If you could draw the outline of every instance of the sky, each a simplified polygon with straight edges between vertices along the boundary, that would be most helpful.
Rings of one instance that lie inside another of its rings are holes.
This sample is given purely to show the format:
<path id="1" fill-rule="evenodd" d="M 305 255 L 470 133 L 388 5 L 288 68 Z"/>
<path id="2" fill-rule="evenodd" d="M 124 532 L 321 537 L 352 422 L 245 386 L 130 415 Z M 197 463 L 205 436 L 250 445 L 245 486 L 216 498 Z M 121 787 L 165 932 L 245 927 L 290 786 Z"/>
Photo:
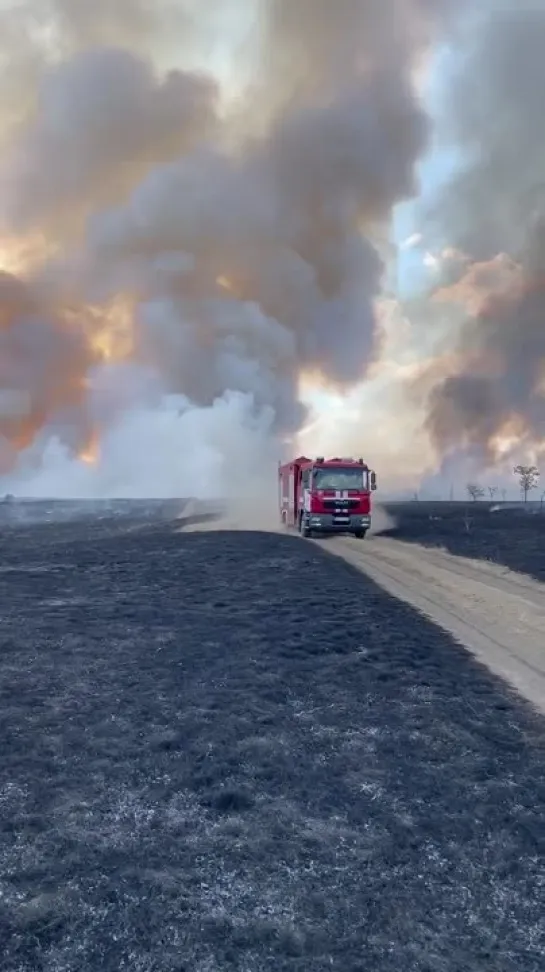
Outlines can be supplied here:
<path id="1" fill-rule="evenodd" d="M 204 36 L 202 45 L 194 50 L 195 66 L 208 62 L 214 71 L 234 93 L 251 72 L 251 64 L 245 69 L 249 52 L 245 41 L 249 28 L 255 21 L 255 0 L 224 0 L 220 10 L 211 8 L 210 24 L 211 30 L 208 40 Z M 396 244 L 400 245 L 409 237 L 419 231 L 418 212 L 420 205 L 428 199 L 451 173 L 457 162 L 451 152 L 433 144 L 428 154 L 419 165 L 420 197 L 397 206 L 394 219 L 393 237 Z M 397 282 L 401 295 L 410 295 L 426 284 L 430 274 L 423 262 L 425 246 L 400 251 Z M 435 54 L 429 68 L 423 90 L 425 104 L 432 115 L 439 112 L 443 80 L 447 74 L 451 52 L 447 47 L 442 47 Z M 174 61 L 177 54 L 172 50 Z"/>
<path id="2" fill-rule="evenodd" d="M 423 229 L 421 212 L 436 192 L 456 168 L 457 159 L 450 149 L 440 147 L 434 138 L 427 154 L 418 165 L 419 196 L 396 206 L 391 236 L 398 249 L 397 271 L 394 275 L 398 297 L 409 298 L 429 286 L 431 272 L 424 259 L 427 250 L 425 236 L 419 245 L 403 248 L 403 243 Z M 303 399 L 319 413 L 319 420 L 316 425 L 321 440 L 330 441 L 333 449 L 342 424 L 350 426 L 361 423 L 362 438 L 368 438 L 370 451 L 374 444 L 366 431 L 367 415 L 371 413 L 380 401 L 389 398 L 401 365 L 411 363 L 414 353 L 394 329 L 389 343 L 392 357 L 391 368 L 383 368 L 378 375 L 371 376 L 347 395 L 339 395 L 329 390 L 303 387 Z M 423 100 L 431 116 L 439 115 L 443 82 L 448 69 L 451 52 L 443 47 L 436 54 L 430 65 L 422 93 Z M 419 436 L 419 416 L 412 416 L 407 420 L 406 435 Z M 399 428 L 391 428 L 392 449 L 397 448 Z M 314 432 L 312 428 L 302 442 L 307 441 L 312 451 Z M 388 427 L 381 427 L 380 433 L 383 438 L 388 438 Z"/>
<path id="3" fill-rule="evenodd" d="M 216 74 L 234 97 L 251 74 L 252 66 L 249 62 L 250 46 L 246 42 L 248 33 L 256 24 L 256 0 L 223 0 L 217 6 L 210 3 L 209 30 L 200 31 L 197 41 L 188 53 L 190 62 L 185 65 L 188 69 L 208 67 Z M 455 158 L 434 145 L 419 165 L 420 197 L 397 206 L 394 218 L 393 233 L 394 242 L 398 245 L 421 229 L 418 224 L 418 209 L 433 193 L 455 166 Z M 426 284 L 430 274 L 423 261 L 425 246 L 400 250 L 397 283 L 401 296 L 409 296 Z M 451 53 L 444 47 L 437 52 L 429 68 L 423 92 L 424 100 L 432 114 L 439 109 L 442 83 Z M 164 67 L 179 66 L 178 42 L 174 38 L 171 49 L 165 49 L 160 60 Z M 0 0 L 0 9 L 11 6 L 11 0 Z M 199 24 L 204 23 L 201 6 L 199 4 Z"/>
<path id="4" fill-rule="evenodd" d="M 349 437 L 353 440 L 353 428 L 361 426 L 363 439 L 367 441 L 372 452 L 373 442 L 366 427 L 369 414 L 392 394 L 398 370 L 412 354 L 404 345 L 404 334 L 400 339 L 394 328 L 389 344 L 392 358 L 391 370 L 387 367 L 378 374 L 368 376 L 364 382 L 347 394 L 340 394 L 302 382 L 302 399 L 317 413 L 317 420 L 301 438 L 301 445 L 310 452 L 327 451 L 328 442 L 335 451 L 340 429 L 344 426 Z M 396 207 L 392 229 L 392 239 L 399 249 L 397 269 L 393 276 L 398 297 L 411 297 L 429 285 L 431 272 L 424 260 L 427 248 L 425 239 L 416 247 L 402 248 L 404 241 L 423 230 L 421 211 L 436 191 L 452 172 L 457 160 L 448 149 L 441 148 L 434 139 L 427 154 L 418 166 L 419 196 Z M 195 63 L 208 63 L 234 95 L 251 73 L 251 66 L 248 62 L 248 46 L 245 42 L 255 6 L 254 0 L 227 0 L 222 7 L 222 32 L 218 31 L 217 15 L 211 13 L 211 35 L 214 39 L 207 50 L 203 47 L 195 50 Z M 422 86 L 422 98 L 432 117 L 440 112 L 443 83 L 448 72 L 451 51 L 444 46 L 435 53 Z M 410 419 L 418 424 L 413 427 L 408 422 L 406 436 L 419 436 L 418 417 Z M 392 449 L 397 448 L 399 428 L 391 428 Z M 387 436 L 388 430 L 381 428 L 380 434 Z"/>
<path id="5" fill-rule="evenodd" d="M 405 470 L 417 479 L 423 465 L 433 467 L 433 457 L 428 457 L 427 447 L 418 456 L 416 443 L 422 439 L 422 416 L 416 412 L 409 414 L 405 403 L 401 402 L 399 388 L 419 353 L 426 350 L 422 345 L 426 335 L 417 334 L 418 348 L 410 326 L 393 300 L 380 303 L 379 313 L 385 313 L 386 342 L 379 366 L 371 365 L 364 380 L 348 394 L 341 395 L 310 385 L 307 375 L 301 388 L 303 400 L 318 411 L 318 419 L 303 437 L 303 448 L 311 454 L 341 450 L 343 437 L 348 450 L 363 451 L 368 461 L 380 463 L 379 456 L 394 467 L 401 461 Z M 259 56 L 259 46 L 248 42 L 249 33 L 257 26 L 252 20 L 258 7 L 254 0 L 223 0 L 216 5 L 204 6 L 204 21 L 200 1 L 198 30 L 190 51 L 183 44 L 184 38 L 177 35 L 161 49 L 159 68 L 183 67 L 188 70 L 201 69 L 214 73 L 230 98 L 236 101 L 237 93 L 254 74 L 252 57 Z M 401 298 L 409 297 L 430 284 L 432 271 L 426 264 L 425 257 L 432 244 L 426 238 L 426 226 L 422 211 L 444 179 L 448 178 L 457 160 L 438 144 L 432 144 L 418 171 L 420 186 L 419 197 L 396 207 L 392 229 L 392 241 L 398 245 L 398 264 L 393 289 L 390 281 L 385 281 L 390 293 L 394 289 Z M 431 115 L 438 113 L 444 81 L 448 74 L 450 52 L 446 48 L 436 54 L 425 79 L 419 73 L 418 80 L 424 101 Z M 404 240 L 421 233 L 425 234 L 417 246 L 403 247 Z M 180 63 L 180 51 L 191 53 Z"/>
<path id="6" fill-rule="evenodd" d="M 433 196 L 438 189 L 452 174 L 459 160 L 452 150 L 440 146 L 435 138 L 426 156 L 419 165 L 418 172 L 421 193 L 417 199 L 400 204 L 395 210 L 393 231 L 395 242 L 399 246 L 414 234 L 421 232 L 422 227 L 419 223 L 419 211 Z M 400 297 L 412 296 L 429 281 L 429 272 L 423 260 L 426 250 L 425 239 L 419 247 L 400 250 L 397 279 Z M 452 53 L 447 47 L 442 47 L 435 55 L 430 65 L 423 91 L 423 100 L 432 117 L 437 117 L 441 109 L 441 100 L 444 80 L 447 74 Z"/>

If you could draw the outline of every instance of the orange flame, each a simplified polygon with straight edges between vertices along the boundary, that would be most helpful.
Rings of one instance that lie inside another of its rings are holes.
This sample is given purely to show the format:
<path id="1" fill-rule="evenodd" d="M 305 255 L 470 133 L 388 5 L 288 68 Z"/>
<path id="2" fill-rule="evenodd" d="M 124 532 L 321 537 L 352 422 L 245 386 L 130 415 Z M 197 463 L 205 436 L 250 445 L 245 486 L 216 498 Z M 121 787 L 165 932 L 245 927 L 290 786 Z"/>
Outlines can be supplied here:
<path id="1" fill-rule="evenodd" d="M 90 343 L 92 350 L 105 362 L 126 360 L 132 355 L 134 348 L 133 320 L 134 308 L 132 299 L 127 295 L 121 294 L 111 301 L 107 307 L 94 307 L 90 309 L 91 317 L 93 322 Z"/>
<path id="2" fill-rule="evenodd" d="M 56 249 L 55 245 L 49 242 L 43 234 L 37 233 L 22 238 L 7 236 L 0 237 L 0 271 L 18 276 L 23 276 L 37 265 L 55 253 Z"/>
<path id="3" fill-rule="evenodd" d="M 242 299 L 244 294 L 244 284 L 242 280 L 236 280 L 232 277 L 225 274 L 221 274 L 216 277 L 216 285 L 226 292 L 239 299 Z"/>
<path id="4" fill-rule="evenodd" d="M 87 465 L 96 465 L 100 456 L 100 442 L 97 430 L 93 430 L 87 443 L 79 453 L 78 458 Z"/>

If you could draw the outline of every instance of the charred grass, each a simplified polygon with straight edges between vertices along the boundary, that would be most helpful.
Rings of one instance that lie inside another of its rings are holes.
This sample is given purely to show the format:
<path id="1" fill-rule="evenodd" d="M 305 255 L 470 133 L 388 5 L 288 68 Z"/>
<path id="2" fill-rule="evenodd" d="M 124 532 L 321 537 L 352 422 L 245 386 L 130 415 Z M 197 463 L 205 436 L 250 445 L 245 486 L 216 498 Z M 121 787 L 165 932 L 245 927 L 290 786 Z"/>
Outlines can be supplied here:
<path id="1" fill-rule="evenodd" d="M 490 513 L 493 503 L 479 502 L 457 502 L 415 502 L 386 504 L 385 508 L 395 520 L 395 525 L 385 532 L 391 537 L 431 547 L 441 547 L 456 555 L 495 563 L 545 582 L 545 509 L 541 510 L 539 504 L 531 505 L 526 511 L 523 506 L 508 505 Z"/>
<path id="2" fill-rule="evenodd" d="M 89 523 L 5 530 L 1 538 L 0 757 L 0 968 L 5 972 L 347 972 L 536 972 L 545 962 L 543 932 L 545 751 L 542 721 L 447 637 L 330 554 L 296 538 L 254 533 L 176 533 L 166 525 L 130 529 Z"/>

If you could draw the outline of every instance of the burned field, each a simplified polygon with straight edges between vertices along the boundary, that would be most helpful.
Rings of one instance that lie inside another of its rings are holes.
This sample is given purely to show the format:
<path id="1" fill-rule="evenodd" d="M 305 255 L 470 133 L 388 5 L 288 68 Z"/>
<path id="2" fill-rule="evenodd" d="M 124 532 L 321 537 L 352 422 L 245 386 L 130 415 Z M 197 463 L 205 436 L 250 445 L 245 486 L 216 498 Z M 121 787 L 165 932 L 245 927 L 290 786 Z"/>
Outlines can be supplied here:
<path id="1" fill-rule="evenodd" d="M 2 972 L 230 972 L 326 972 L 400 972 L 538 972 L 544 961 L 541 894 L 545 877 L 542 829 L 545 773 L 543 721 L 442 633 L 324 549 L 293 537 L 258 533 L 178 533 L 166 522 L 154 525 L 126 520 L 5 527 L 0 535 L 2 620 L 0 662 L 0 955 Z"/>
<path id="2" fill-rule="evenodd" d="M 506 504 L 504 509 L 496 503 L 496 511 L 490 512 L 495 504 L 486 502 L 423 502 L 416 502 L 384 504 L 387 510 L 395 520 L 395 524 L 386 534 L 405 542 L 411 542 L 431 547 L 441 547 L 455 555 L 484 560 L 503 565 L 512 570 L 524 573 L 545 582 L 545 510 L 541 510 L 539 504 L 531 504 L 526 511 L 522 505 Z"/>

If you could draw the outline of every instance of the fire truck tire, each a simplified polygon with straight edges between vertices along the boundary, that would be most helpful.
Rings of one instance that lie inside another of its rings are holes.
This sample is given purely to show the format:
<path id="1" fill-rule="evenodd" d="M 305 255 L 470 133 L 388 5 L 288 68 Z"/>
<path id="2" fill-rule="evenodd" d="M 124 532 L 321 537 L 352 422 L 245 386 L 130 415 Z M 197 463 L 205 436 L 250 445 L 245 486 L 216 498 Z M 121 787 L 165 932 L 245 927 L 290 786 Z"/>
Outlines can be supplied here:
<path id="1" fill-rule="evenodd" d="M 365 539 L 365 538 L 367 531 L 365 530 L 358 530 L 360 531 L 355 531 L 354 535 L 356 539 Z"/>
<path id="2" fill-rule="evenodd" d="M 303 521 L 303 517 L 304 516 L 300 515 L 299 520 L 299 531 L 302 537 L 307 538 L 311 538 L 311 531 L 309 527 L 304 525 Z"/>

